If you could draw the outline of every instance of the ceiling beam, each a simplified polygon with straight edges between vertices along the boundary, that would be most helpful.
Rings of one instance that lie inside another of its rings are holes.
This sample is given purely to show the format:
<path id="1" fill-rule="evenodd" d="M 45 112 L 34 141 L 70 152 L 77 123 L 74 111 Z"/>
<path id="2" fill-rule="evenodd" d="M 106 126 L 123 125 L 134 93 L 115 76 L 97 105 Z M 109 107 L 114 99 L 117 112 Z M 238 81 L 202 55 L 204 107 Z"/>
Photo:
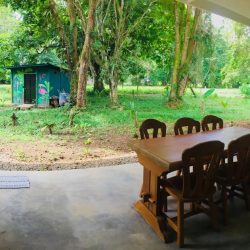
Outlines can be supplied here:
<path id="1" fill-rule="evenodd" d="M 234 20 L 238 22 L 240 22 L 248 26 L 250 26 L 250 0 L 177 0 L 179 1 L 187 4 L 188 3 L 193 6 L 198 8 L 203 9 L 208 11 Z"/>

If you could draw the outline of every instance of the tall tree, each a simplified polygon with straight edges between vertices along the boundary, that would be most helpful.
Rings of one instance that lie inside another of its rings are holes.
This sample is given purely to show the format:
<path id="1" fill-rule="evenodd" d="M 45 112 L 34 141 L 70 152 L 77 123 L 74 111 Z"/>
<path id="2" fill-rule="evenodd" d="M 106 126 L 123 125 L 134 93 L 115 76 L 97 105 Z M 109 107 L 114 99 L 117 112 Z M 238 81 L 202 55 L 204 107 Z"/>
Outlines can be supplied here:
<path id="1" fill-rule="evenodd" d="M 67 16 L 69 20 L 70 25 L 65 24 L 64 17 L 66 13 L 62 14 L 60 8 L 63 6 L 58 6 L 55 0 L 49 0 L 48 5 L 49 5 L 50 13 L 58 29 L 60 39 L 63 47 L 65 51 L 65 56 L 70 73 L 71 77 L 71 95 L 72 99 L 76 99 L 77 88 L 78 70 L 78 45 L 77 41 L 78 37 L 78 30 L 76 24 L 77 12 L 75 6 L 75 0 L 67 0 L 65 4 L 66 8 Z"/>
<path id="2" fill-rule="evenodd" d="M 95 18 L 94 17 L 98 0 L 89 0 L 88 18 L 87 23 L 85 35 L 85 39 L 80 58 L 79 74 L 78 81 L 77 102 L 77 107 L 82 107 L 86 105 L 86 91 L 87 79 L 89 62 L 89 58 L 91 46 L 91 34 L 94 28 L 94 23 Z"/>
<path id="3" fill-rule="evenodd" d="M 199 21 L 200 23 L 201 10 L 196 8 L 193 17 L 192 14 L 192 7 L 187 5 L 183 10 L 183 5 L 182 5 L 175 0 L 175 57 L 174 64 L 171 81 L 170 101 L 174 101 L 178 98 L 182 97 L 184 93 L 186 86 L 188 77 L 188 73 L 193 54 L 196 47 L 196 34 L 198 29 Z M 184 17 L 186 19 L 180 19 Z"/>
<path id="4" fill-rule="evenodd" d="M 101 5 L 102 12 L 100 15 L 101 18 L 97 21 L 97 25 L 98 40 L 96 44 L 98 48 L 95 52 L 94 58 L 97 58 L 96 62 L 100 63 L 102 66 L 103 75 L 105 75 L 104 80 L 108 83 L 110 91 L 110 99 L 112 104 L 116 104 L 118 102 L 117 87 L 121 79 L 121 74 L 123 54 L 128 43 L 132 33 L 137 29 L 140 23 L 144 21 L 150 11 L 151 7 L 156 3 L 156 0 L 149 0 L 145 1 L 141 0 L 137 1 L 111 0 L 106 0 L 105 4 Z"/>

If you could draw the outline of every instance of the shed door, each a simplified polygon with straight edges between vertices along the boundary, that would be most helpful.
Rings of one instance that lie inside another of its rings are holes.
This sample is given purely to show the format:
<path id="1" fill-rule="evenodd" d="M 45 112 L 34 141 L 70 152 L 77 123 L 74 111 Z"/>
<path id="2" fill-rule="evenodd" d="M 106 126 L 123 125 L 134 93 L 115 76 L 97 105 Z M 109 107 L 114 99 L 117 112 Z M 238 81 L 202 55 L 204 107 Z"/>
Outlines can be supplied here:
<path id="1" fill-rule="evenodd" d="M 36 103 L 36 74 L 24 74 L 24 103 L 27 104 L 31 104 Z"/>

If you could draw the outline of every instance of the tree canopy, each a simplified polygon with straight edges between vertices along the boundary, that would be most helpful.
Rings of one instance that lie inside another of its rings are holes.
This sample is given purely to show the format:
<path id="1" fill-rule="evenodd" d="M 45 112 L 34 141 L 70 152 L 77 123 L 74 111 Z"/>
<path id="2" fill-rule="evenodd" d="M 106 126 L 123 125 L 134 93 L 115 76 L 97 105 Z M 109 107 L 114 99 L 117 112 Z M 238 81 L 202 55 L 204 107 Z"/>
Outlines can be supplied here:
<path id="1" fill-rule="evenodd" d="M 71 80 L 71 94 L 74 100 L 80 100 L 83 96 L 83 101 L 79 106 L 86 105 L 86 86 L 88 79 L 93 78 L 93 91 L 102 91 L 106 84 L 109 88 L 110 100 L 115 105 L 118 101 L 117 88 L 118 84 L 130 83 L 138 85 L 142 84 L 165 85 L 171 88 L 169 98 L 180 98 L 189 84 L 206 87 L 238 87 L 243 84 L 250 84 L 250 55 L 245 52 L 250 50 L 250 28 L 232 21 L 228 21 L 230 28 L 216 27 L 213 23 L 211 14 L 171 0 L 164 1 L 156 0 L 98 0 L 29 0 L 25 1 L 13 0 L 0 0 L 0 57 L 1 65 L 0 78 L 5 80 L 7 76 L 4 67 L 15 64 L 38 63 L 50 63 L 69 67 Z"/>

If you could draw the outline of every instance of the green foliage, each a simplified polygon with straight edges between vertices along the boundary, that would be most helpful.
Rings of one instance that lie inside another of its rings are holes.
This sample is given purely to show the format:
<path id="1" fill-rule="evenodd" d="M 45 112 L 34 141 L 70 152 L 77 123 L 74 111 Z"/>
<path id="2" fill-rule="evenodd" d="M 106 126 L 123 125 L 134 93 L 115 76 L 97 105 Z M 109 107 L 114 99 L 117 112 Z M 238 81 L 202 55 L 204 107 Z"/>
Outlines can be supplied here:
<path id="1" fill-rule="evenodd" d="M 11 103 L 11 90 L 10 85 L 0 85 L 0 106 L 2 107 L 8 105 L 12 104 Z"/>
<path id="2" fill-rule="evenodd" d="M 136 86 L 123 86 L 118 89 L 119 90 L 119 94 L 123 95 L 127 95 L 128 94 L 133 95 L 133 93 L 136 93 L 141 95 L 146 94 L 157 94 L 161 95 L 164 91 L 165 87 L 163 86 L 144 86 L 138 89 L 138 92 Z"/>
<path id="3" fill-rule="evenodd" d="M 222 71 L 224 76 L 223 83 L 225 86 L 232 87 L 237 87 L 241 85 L 250 83 L 250 52 L 249 54 L 250 48 L 250 41 L 249 28 L 243 25 L 234 23 L 233 30 L 233 34 L 234 39 L 229 40 L 230 48 L 228 52 L 229 55 L 228 62 L 225 66 Z"/>
<path id="4" fill-rule="evenodd" d="M 224 109 L 227 109 L 229 105 L 229 103 L 225 101 L 221 101 L 221 104 Z"/>
<path id="5" fill-rule="evenodd" d="M 88 138 L 88 139 L 84 141 L 85 146 L 86 145 L 88 145 L 92 144 L 92 142 L 91 138 Z"/>
<path id="6" fill-rule="evenodd" d="M 250 84 L 245 84 L 247 83 L 243 84 L 240 88 L 241 93 L 245 96 L 245 97 L 250 98 Z"/>
<path id="7" fill-rule="evenodd" d="M 167 82 L 170 78 L 170 71 L 166 71 L 168 70 L 165 68 L 156 68 L 156 69 L 151 71 L 150 74 L 150 83 L 153 85 L 165 85 L 166 87 L 167 83 Z"/>
<path id="8" fill-rule="evenodd" d="M 214 27 L 212 23 L 212 18 L 211 13 L 204 12 L 198 34 L 197 35 L 197 47 L 196 52 L 193 57 L 192 63 L 189 74 L 193 81 L 193 82 L 200 86 L 205 87 L 222 87 L 222 77 L 223 79 L 222 71 L 223 67 L 227 64 L 228 60 L 228 51 L 229 45 L 226 39 L 225 34 L 225 30 Z"/>
<path id="9" fill-rule="evenodd" d="M 201 103 L 201 112 L 204 116 L 205 115 L 206 109 L 206 99 L 210 97 L 211 97 L 215 90 L 214 88 L 207 90 L 202 96 L 203 99 Z"/>
<path id="10" fill-rule="evenodd" d="M 119 88 L 120 100 L 120 106 L 113 108 L 110 107 L 108 99 L 105 97 L 88 96 L 88 102 L 89 104 L 87 108 L 74 117 L 74 126 L 69 126 L 70 116 L 70 111 L 69 107 L 63 107 L 52 109 L 35 109 L 24 111 L 15 111 L 10 107 L 2 107 L 0 114 L 0 134 L 2 139 L 9 140 L 13 140 L 17 139 L 22 140 L 40 140 L 50 138 L 55 142 L 55 138 L 61 139 L 61 135 L 74 134 L 78 137 L 83 135 L 86 139 L 91 138 L 91 134 L 96 134 L 104 132 L 108 129 L 114 130 L 117 133 L 124 133 L 124 131 L 131 131 L 132 136 L 135 131 L 135 126 L 134 121 L 131 117 L 131 112 L 137 112 L 137 121 L 139 125 L 144 119 L 153 118 L 165 121 L 170 129 L 173 123 L 179 118 L 185 116 L 191 117 L 198 120 L 202 119 L 203 115 L 200 111 L 200 103 L 204 99 L 197 89 L 197 98 L 192 97 L 190 92 L 183 97 L 183 104 L 177 109 L 171 109 L 166 107 L 162 101 L 161 94 L 164 88 L 162 87 L 141 87 L 138 94 L 133 97 L 132 90 L 137 89 L 133 86 L 129 87 Z M 212 98 L 213 95 L 206 99 L 206 114 L 213 114 L 222 117 L 225 122 L 236 121 L 241 121 L 250 122 L 249 112 L 250 106 L 250 98 L 238 98 L 239 90 L 218 91 L 217 98 Z M 53 137 L 49 136 L 41 131 L 42 128 L 53 123 Z M 10 118 L 14 111 L 18 118 L 18 126 L 13 127 Z M 222 101 L 228 103 L 227 113 L 225 108 L 221 105 Z M 227 92 L 228 97 L 220 96 L 221 92 Z M 159 93 L 154 95 L 150 94 L 148 96 L 145 92 L 150 93 L 150 89 L 152 93 Z M 9 88 L 9 86 L 0 86 L 1 87 Z"/>
<path id="11" fill-rule="evenodd" d="M 5 81 L 9 82 L 10 81 L 9 76 L 9 71 L 4 68 L 14 63 L 15 61 L 15 53 L 12 39 L 11 38 L 17 29 L 18 25 L 19 25 L 19 21 L 14 15 L 13 11 L 8 7 L 2 6 L 0 4 L 0 81 Z"/>
<path id="12" fill-rule="evenodd" d="M 203 98 L 205 99 L 212 95 L 215 90 L 215 88 L 212 88 L 208 90 L 203 94 Z"/>
<path id="13" fill-rule="evenodd" d="M 134 123 L 135 128 L 138 128 L 139 124 L 138 123 L 138 110 L 137 112 L 135 101 L 136 103 L 134 91 L 132 95 L 133 100 L 130 102 L 129 107 L 130 111 L 130 115 Z"/>
<path id="14" fill-rule="evenodd" d="M 147 68 L 150 73 L 150 78 L 155 85 L 157 81 L 164 83 L 169 81 L 171 73 L 172 65 L 174 58 L 174 39 L 175 33 L 173 9 L 173 6 L 170 2 L 172 1 L 159 1 L 151 8 L 147 17 L 142 21 L 138 27 L 131 35 L 133 43 L 131 41 L 128 48 L 132 48 L 136 49 L 136 55 L 143 59 L 144 61 L 148 62 L 150 66 Z M 156 68 L 151 66 L 156 64 Z"/>
<path id="15" fill-rule="evenodd" d="M 145 79 L 149 79 L 151 85 L 166 85 L 170 80 L 173 66 L 175 43 L 175 30 L 174 1 L 132 0 L 124 1 L 123 16 L 119 19 L 116 4 L 109 4 L 109 0 L 102 0 L 99 5 L 96 12 L 96 25 L 92 36 L 93 40 L 91 57 L 91 61 L 99 65 L 101 72 L 95 72 L 104 83 L 109 84 L 112 71 L 116 73 L 115 82 L 121 84 L 129 81 L 134 85 L 139 86 L 145 84 Z M 58 65 L 68 63 L 65 54 L 66 48 L 60 37 L 59 31 L 48 5 L 49 1 L 39 0 L 29 0 L 25 1 L 15 0 L 0 0 L 0 78 L 9 81 L 8 73 L 3 67 L 15 64 L 36 63 L 50 63 Z M 250 84 L 250 54 L 246 52 L 250 51 L 249 29 L 245 26 L 236 24 L 226 29 L 213 27 L 211 14 L 204 12 L 198 32 L 195 36 L 197 47 L 191 63 L 182 69 L 181 75 L 189 74 L 193 85 L 207 87 L 219 87 L 223 86 L 232 87 Z M 59 17 L 65 30 L 66 36 L 72 40 L 72 27 L 70 27 L 66 1 L 56 1 Z M 84 37 L 79 16 L 77 14 L 78 44 L 78 52 L 81 52 Z M 184 14 L 186 9 L 184 5 L 180 4 L 180 29 L 183 30 L 185 26 Z M 78 5 L 84 10 L 82 18 L 86 18 L 88 10 L 87 0 L 78 0 Z M 0 104 L 5 105 L 2 97 L 0 92 Z M 118 21 L 122 21 L 121 26 L 117 29 Z M 120 41 L 122 45 L 116 46 Z M 148 92 L 143 88 L 142 92 Z M 183 36 L 181 39 L 183 44 Z"/>

